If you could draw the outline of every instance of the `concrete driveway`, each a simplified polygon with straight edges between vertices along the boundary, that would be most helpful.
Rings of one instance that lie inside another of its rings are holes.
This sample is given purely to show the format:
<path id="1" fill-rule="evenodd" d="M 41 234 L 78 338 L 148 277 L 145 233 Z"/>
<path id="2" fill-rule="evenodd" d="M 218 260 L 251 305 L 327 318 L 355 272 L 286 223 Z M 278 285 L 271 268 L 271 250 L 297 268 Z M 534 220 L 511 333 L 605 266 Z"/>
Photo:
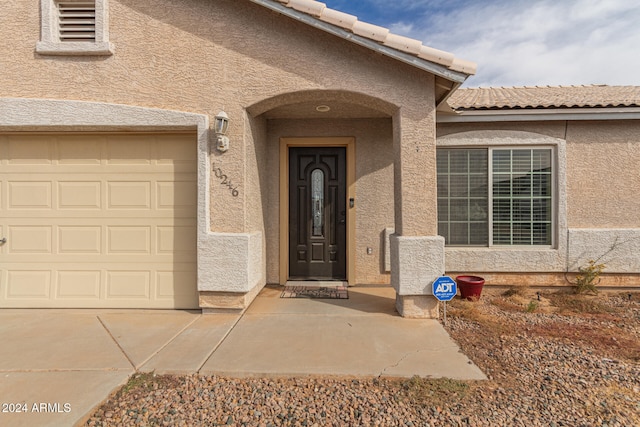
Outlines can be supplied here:
<path id="1" fill-rule="evenodd" d="M 73 425 L 85 419 L 96 406 L 127 381 L 134 372 L 219 374 L 227 376 L 304 375 L 397 376 L 446 377 L 460 379 L 486 379 L 483 373 L 463 354 L 437 321 L 405 319 L 398 316 L 394 308 L 394 290 L 388 287 L 350 287 L 348 300 L 280 299 L 281 289 L 267 287 L 243 314 L 202 314 L 198 311 L 5 309 L 0 312 L 0 426 L 56 426 Z"/>

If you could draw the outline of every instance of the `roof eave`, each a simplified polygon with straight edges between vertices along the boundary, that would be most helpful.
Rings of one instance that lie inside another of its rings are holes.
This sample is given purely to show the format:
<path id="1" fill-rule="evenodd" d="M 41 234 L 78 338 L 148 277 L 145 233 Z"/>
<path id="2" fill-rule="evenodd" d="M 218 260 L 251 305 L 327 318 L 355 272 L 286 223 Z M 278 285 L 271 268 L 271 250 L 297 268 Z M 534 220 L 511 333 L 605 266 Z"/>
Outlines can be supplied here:
<path id="1" fill-rule="evenodd" d="M 456 111 L 456 114 L 437 114 L 437 123 L 496 122 L 537 121 L 555 121 L 578 120 L 582 121 L 591 120 L 636 120 L 640 119 L 640 107 L 617 107 L 613 108 L 561 109 L 517 110 L 496 110 Z"/>
<path id="2" fill-rule="evenodd" d="M 326 32 L 342 38 L 386 56 L 410 65 L 422 70 L 456 83 L 455 88 L 462 84 L 471 74 L 468 74 L 450 69 L 446 67 L 403 52 L 350 32 L 344 29 L 323 21 L 305 13 L 285 6 L 285 5 L 268 0 L 249 0 L 255 3 L 281 14 Z"/>

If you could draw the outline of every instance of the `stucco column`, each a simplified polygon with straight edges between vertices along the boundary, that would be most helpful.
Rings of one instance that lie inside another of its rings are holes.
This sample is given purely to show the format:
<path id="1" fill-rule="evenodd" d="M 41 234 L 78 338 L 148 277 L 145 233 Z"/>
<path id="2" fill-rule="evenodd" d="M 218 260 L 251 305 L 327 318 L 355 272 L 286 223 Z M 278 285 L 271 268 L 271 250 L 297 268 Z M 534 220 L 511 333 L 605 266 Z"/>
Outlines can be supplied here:
<path id="1" fill-rule="evenodd" d="M 200 188 L 199 202 L 202 206 L 198 216 L 199 226 L 198 245 L 198 281 L 199 303 L 204 312 L 239 311 L 247 308 L 265 283 L 263 232 L 248 225 L 248 200 L 252 200 L 251 192 L 256 190 L 248 183 L 247 172 L 247 145 L 254 140 L 246 141 L 252 136 L 245 132 L 246 117 L 244 112 L 240 113 L 238 109 L 230 109 L 228 113 L 230 118 L 229 149 L 225 152 L 218 151 L 216 147 L 215 135 L 210 131 L 210 140 L 206 152 L 201 152 L 200 156 L 206 158 L 206 168 L 202 171 L 198 181 L 208 184 Z"/>
<path id="2" fill-rule="evenodd" d="M 404 317 L 434 318 L 438 316 L 438 304 L 431 291 L 431 282 L 444 273 L 444 238 L 437 235 L 437 199 L 435 133 L 435 107 L 419 110 L 399 109 L 394 118 L 394 186 L 395 208 L 395 233 L 390 237 L 391 253 L 391 283 L 396 292 L 396 306 L 399 313 Z"/>

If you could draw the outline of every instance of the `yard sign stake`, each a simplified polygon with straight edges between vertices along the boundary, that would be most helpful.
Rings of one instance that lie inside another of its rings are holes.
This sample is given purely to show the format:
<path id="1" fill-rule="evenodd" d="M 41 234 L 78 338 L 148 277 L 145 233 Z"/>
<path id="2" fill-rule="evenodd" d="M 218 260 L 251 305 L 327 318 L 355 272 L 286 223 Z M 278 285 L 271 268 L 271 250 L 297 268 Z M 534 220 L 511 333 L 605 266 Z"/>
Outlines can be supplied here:
<path id="1" fill-rule="evenodd" d="M 434 281 L 432 285 L 432 293 L 439 301 L 443 301 L 444 319 L 444 325 L 447 325 L 446 309 L 447 305 L 446 302 L 451 300 L 455 296 L 457 292 L 457 285 L 455 281 L 450 277 L 446 276 L 441 276 Z"/>

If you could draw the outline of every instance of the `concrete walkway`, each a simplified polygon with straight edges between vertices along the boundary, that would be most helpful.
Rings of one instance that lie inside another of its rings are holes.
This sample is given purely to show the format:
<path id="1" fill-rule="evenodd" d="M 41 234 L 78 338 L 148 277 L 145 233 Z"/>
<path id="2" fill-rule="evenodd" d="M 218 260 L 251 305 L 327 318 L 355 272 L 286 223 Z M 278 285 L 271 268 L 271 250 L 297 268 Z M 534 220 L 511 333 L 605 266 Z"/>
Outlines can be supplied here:
<path id="1" fill-rule="evenodd" d="M 125 383 L 133 372 L 220 374 L 225 376 L 306 375 L 397 376 L 448 377 L 458 379 L 485 379 L 485 375 L 462 354 L 437 321 L 402 319 L 394 310 L 394 290 L 388 287 L 350 287 L 348 300 L 281 299 L 279 288 L 265 288 L 244 314 L 215 314 L 203 315 L 196 311 L 93 310 L 0 310 L 0 426 L 70 426 L 82 420 L 112 392 Z"/>

